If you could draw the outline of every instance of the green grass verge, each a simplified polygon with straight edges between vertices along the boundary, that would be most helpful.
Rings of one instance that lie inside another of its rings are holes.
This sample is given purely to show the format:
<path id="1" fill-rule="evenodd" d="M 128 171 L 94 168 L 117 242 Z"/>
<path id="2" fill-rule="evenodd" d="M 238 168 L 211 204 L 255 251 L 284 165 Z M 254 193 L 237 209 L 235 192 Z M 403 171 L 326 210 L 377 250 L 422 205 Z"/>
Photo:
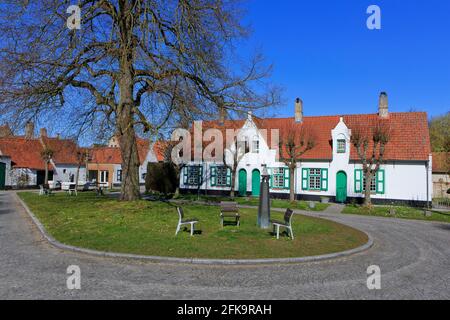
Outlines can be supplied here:
<path id="1" fill-rule="evenodd" d="M 351 214 L 364 215 L 385 217 L 396 218 L 408 219 L 421 220 L 431 221 L 450 222 L 450 212 L 444 212 L 432 211 L 431 217 L 425 217 L 423 209 L 401 206 L 397 206 L 393 207 L 395 210 L 395 215 L 390 215 L 389 211 L 391 207 L 387 206 L 374 206 L 370 209 L 365 207 L 354 205 L 347 205 L 344 209 L 342 213 L 347 214 Z"/>
<path id="2" fill-rule="evenodd" d="M 80 247 L 111 252 L 190 258 L 206 258 L 239 259 L 301 257 L 343 251 L 357 247 L 367 242 L 367 236 L 358 230 L 330 221 L 317 218 L 296 215 L 293 219 L 295 238 L 294 242 L 283 236 L 279 241 L 267 230 L 262 230 L 256 227 L 256 209 L 241 210 L 241 227 L 226 226 L 223 230 L 220 225 L 218 206 L 190 205 L 183 206 L 187 218 L 197 217 L 200 221 L 197 228 L 202 233 L 191 237 L 187 231 L 180 232 L 178 236 L 174 235 L 178 219 L 174 204 L 156 201 L 121 202 L 107 197 L 98 198 L 92 193 L 79 193 L 79 197 L 71 197 L 61 193 L 48 197 L 43 197 L 33 193 L 24 192 L 19 194 L 53 237 L 63 243 Z M 281 219 L 282 213 L 275 213 L 272 218 Z"/>
<path id="3" fill-rule="evenodd" d="M 188 195 L 180 195 L 178 200 L 188 200 L 194 202 L 198 200 L 202 201 L 215 202 L 217 203 L 221 201 L 235 201 L 241 205 L 258 206 L 259 204 L 259 198 L 245 197 L 237 197 L 233 200 L 228 197 L 206 196 L 202 195 L 199 196 L 190 194 Z M 314 201 L 315 207 L 310 209 L 308 201 L 297 201 L 291 202 L 287 200 L 271 199 L 271 208 L 288 208 L 300 210 L 311 211 L 322 211 L 326 209 L 330 204 L 315 202 Z"/>

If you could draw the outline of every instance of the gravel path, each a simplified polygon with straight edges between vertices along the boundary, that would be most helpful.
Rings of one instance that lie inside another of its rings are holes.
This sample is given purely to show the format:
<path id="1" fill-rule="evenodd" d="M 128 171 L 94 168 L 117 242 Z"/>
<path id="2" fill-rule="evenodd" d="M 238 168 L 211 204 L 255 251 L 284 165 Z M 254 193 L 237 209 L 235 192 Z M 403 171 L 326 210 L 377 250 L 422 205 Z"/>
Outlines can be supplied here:
<path id="1" fill-rule="evenodd" d="M 163 264 L 93 257 L 59 250 L 49 246 L 41 237 L 11 193 L 0 191 L 0 299 L 179 299 L 353 299 L 450 299 L 450 224 L 324 213 L 311 215 L 320 216 L 355 227 L 370 233 L 374 239 L 375 244 L 370 250 L 349 257 L 318 262 L 286 265 L 248 266 L 206 266 Z M 81 269 L 81 290 L 68 290 L 66 286 L 66 270 L 69 265 L 78 265 Z M 367 275 L 366 270 L 369 265 L 378 265 L 381 269 L 381 290 L 368 290 L 366 285 Z"/>

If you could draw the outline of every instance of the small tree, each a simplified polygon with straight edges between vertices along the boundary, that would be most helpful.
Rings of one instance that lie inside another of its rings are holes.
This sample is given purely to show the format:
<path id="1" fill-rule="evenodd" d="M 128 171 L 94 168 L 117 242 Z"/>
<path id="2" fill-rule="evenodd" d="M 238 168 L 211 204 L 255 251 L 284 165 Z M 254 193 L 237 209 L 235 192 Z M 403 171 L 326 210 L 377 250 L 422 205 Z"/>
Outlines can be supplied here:
<path id="1" fill-rule="evenodd" d="M 87 183 L 87 175 L 88 167 L 87 163 L 89 159 L 89 153 L 88 149 L 79 149 L 76 154 L 77 160 L 77 168 L 76 175 L 75 179 L 76 187 L 78 187 L 79 179 L 79 172 L 82 165 L 85 165 L 86 175 L 85 183 L 86 181 Z"/>
<path id="2" fill-rule="evenodd" d="M 365 180 L 364 187 L 365 187 L 364 192 L 365 199 L 364 200 L 364 206 L 371 206 L 371 184 L 379 169 L 384 160 L 385 148 L 390 138 L 390 129 L 387 120 L 378 120 L 374 126 L 366 126 L 359 125 L 352 128 L 351 141 L 357 152 L 359 158 L 362 163 L 363 176 Z"/>
<path id="3" fill-rule="evenodd" d="M 45 174 L 44 185 L 48 185 L 48 176 L 49 174 L 48 167 L 50 163 L 54 153 L 53 150 L 48 147 L 44 147 L 44 148 L 41 152 L 41 157 L 44 162 L 45 168 Z"/>
<path id="4" fill-rule="evenodd" d="M 231 184 L 230 197 L 233 198 L 235 197 L 235 185 L 237 169 L 239 163 L 245 155 L 245 154 L 249 152 L 249 148 L 248 141 L 240 141 L 237 135 L 235 135 L 231 142 L 225 149 L 223 155 L 223 162 L 226 167 L 230 169 L 231 175 Z M 227 154 L 231 156 L 231 160 L 229 157 L 227 162 Z"/>
<path id="5" fill-rule="evenodd" d="M 289 187 L 290 191 L 290 200 L 291 202 L 295 201 L 295 171 L 302 155 L 313 148 L 315 145 L 315 139 L 311 129 L 303 124 L 294 122 L 281 130 L 279 146 L 280 154 L 280 161 L 284 162 L 289 169 L 290 185 Z"/>

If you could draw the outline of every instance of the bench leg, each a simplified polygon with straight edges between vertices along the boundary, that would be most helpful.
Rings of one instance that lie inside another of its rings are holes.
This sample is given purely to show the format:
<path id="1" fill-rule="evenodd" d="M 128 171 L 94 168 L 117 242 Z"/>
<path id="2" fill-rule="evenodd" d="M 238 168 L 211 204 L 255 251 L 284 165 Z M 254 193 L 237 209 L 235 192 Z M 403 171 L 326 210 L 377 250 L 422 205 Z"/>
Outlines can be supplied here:
<path id="1" fill-rule="evenodd" d="M 277 225 L 277 239 L 279 239 L 279 237 L 280 225 Z"/>
<path id="2" fill-rule="evenodd" d="M 292 227 L 289 227 L 289 232 L 292 239 L 293 241 L 294 239 L 294 237 Z"/>
<path id="3" fill-rule="evenodd" d="M 194 234 L 194 228 L 195 224 L 193 223 L 191 223 L 191 236 L 195 235 Z"/>
<path id="4" fill-rule="evenodd" d="M 180 224 L 178 224 L 177 227 L 175 234 L 175 237 L 177 235 L 180 229 Z"/>

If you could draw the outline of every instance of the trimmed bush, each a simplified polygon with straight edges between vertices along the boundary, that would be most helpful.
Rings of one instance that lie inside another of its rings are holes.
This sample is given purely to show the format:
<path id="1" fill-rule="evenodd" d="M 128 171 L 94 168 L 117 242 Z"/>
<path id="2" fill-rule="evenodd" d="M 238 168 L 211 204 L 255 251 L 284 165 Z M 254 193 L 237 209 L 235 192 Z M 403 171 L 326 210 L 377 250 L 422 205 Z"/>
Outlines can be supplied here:
<path id="1" fill-rule="evenodd" d="M 152 191 L 156 191 L 167 195 L 175 192 L 178 183 L 177 178 L 176 171 L 172 163 L 148 163 L 147 171 L 146 180 L 145 184 L 147 192 Z"/>

